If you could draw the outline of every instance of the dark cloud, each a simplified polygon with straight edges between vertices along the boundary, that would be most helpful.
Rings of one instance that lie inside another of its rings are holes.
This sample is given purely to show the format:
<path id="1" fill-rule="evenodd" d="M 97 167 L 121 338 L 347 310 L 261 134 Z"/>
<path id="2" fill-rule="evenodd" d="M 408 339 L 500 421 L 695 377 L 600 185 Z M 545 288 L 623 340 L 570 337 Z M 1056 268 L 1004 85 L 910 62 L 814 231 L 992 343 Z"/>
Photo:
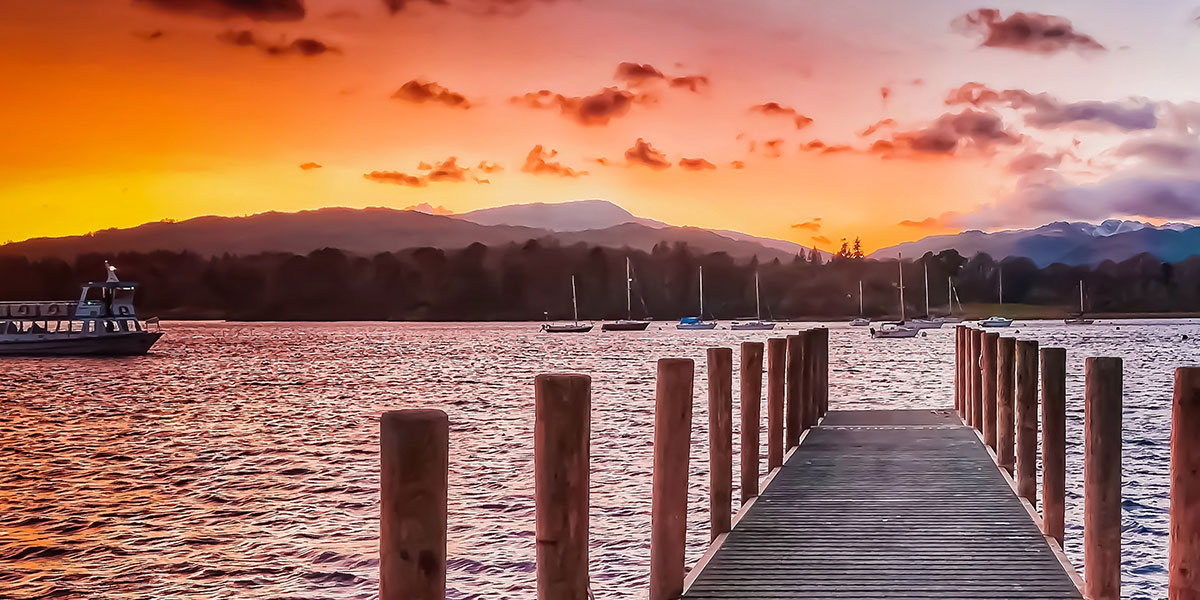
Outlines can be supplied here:
<path id="1" fill-rule="evenodd" d="M 888 100 L 892 92 L 892 88 L 889 86 L 882 86 L 880 89 L 880 93 L 881 99 L 884 103 Z"/>
<path id="2" fill-rule="evenodd" d="M 896 121 L 891 118 L 886 118 L 878 121 L 857 133 L 861 137 L 868 137 L 885 128 L 893 127 L 896 125 Z"/>
<path id="3" fill-rule="evenodd" d="M 802 129 L 812 123 L 813 119 L 800 113 L 794 108 L 784 106 L 777 102 L 772 102 L 751 106 L 750 111 L 769 115 L 775 115 L 786 116 L 792 118 L 797 128 Z"/>
<path id="4" fill-rule="evenodd" d="M 574 178 L 587 175 L 587 171 L 579 171 L 552 160 L 558 153 L 554 150 L 547 150 L 541 145 L 536 145 L 530 150 L 521 171 L 538 175 L 550 175 Z"/>
<path id="5" fill-rule="evenodd" d="M 1035 151 L 1026 151 L 1013 158 L 1009 163 L 1007 168 L 1009 172 L 1016 174 L 1024 174 L 1036 171 L 1056 168 L 1060 166 L 1066 154 L 1061 152 L 1053 155 Z"/>
<path id="6" fill-rule="evenodd" d="M 818 217 L 804 222 L 792 224 L 790 228 L 816 232 L 821 229 L 821 218 Z"/>
<path id="7" fill-rule="evenodd" d="M 730 162 L 730 167 L 736 170 L 740 170 L 745 168 L 745 162 L 740 160 L 735 160 Z"/>
<path id="8" fill-rule="evenodd" d="M 456 157 L 451 156 L 444 161 L 433 166 L 426 175 L 426 179 L 431 182 L 465 182 L 470 169 L 458 165 Z"/>
<path id="9" fill-rule="evenodd" d="M 981 37 L 981 47 L 1005 48 L 1047 55 L 1071 49 L 1082 52 L 1104 51 L 1105 47 L 1091 37 L 1077 31 L 1069 20 L 1062 17 L 1030 12 L 1016 12 L 1003 19 L 998 9 L 982 8 L 963 15 L 954 21 L 953 28 L 960 33 Z"/>
<path id="10" fill-rule="evenodd" d="M 898 223 L 898 225 L 908 227 L 928 229 L 939 228 L 943 227 L 943 226 L 939 218 L 933 217 L 929 217 L 919 221 L 909 220 L 903 220 Z"/>
<path id="11" fill-rule="evenodd" d="M 785 140 L 781 138 L 776 138 L 765 141 L 763 144 L 765 157 L 773 158 L 777 158 L 781 156 L 782 152 L 782 146 Z"/>
<path id="12" fill-rule="evenodd" d="M 428 184 L 424 178 L 394 171 L 373 171 L 362 176 L 369 180 L 384 183 L 415 187 L 424 187 Z"/>
<path id="13" fill-rule="evenodd" d="M 310 38 L 296 38 L 291 41 L 270 42 L 260 38 L 250 30 L 228 30 L 217 35 L 218 40 L 237 46 L 257 48 L 267 54 L 274 56 L 292 55 L 315 56 L 329 52 L 338 53 L 338 49 L 318 40 Z"/>
<path id="14" fill-rule="evenodd" d="M 452 107 L 466 109 L 470 108 L 471 104 L 466 97 L 459 93 L 451 91 L 435 82 L 424 82 L 417 80 L 410 80 L 401 86 L 391 97 L 398 100 L 415 103 L 422 103 L 429 102 L 441 104 Z"/>
<path id="15" fill-rule="evenodd" d="M 812 241 L 822 245 L 828 245 L 832 243 L 832 240 L 824 236 L 816 235 L 818 236 L 812 236 L 811 239 Z"/>
<path id="16" fill-rule="evenodd" d="M 486 161 L 482 161 L 477 165 L 476 169 L 482 172 L 487 173 L 492 173 L 502 171 L 503 167 L 498 164 L 494 163 L 490 163 Z"/>
<path id="17" fill-rule="evenodd" d="M 709 83 L 708 77 L 703 75 L 687 75 L 685 76 L 678 76 L 670 78 L 670 86 L 673 88 L 685 88 L 692 92 L 699 92 L 703 89 L 708 87 Z"/>
<path id="18" fill-rule="evenodd" d="M 996 145 L 1012 145 L 1020 142 L 1022 138 L 1008 130 L 1000 116 L 992 112 L 967 109 L 959 113 L 947 113 L 923 128 L 893 133 L 892 139 L 876 141 L 871 147 L 871 151 L 890 157 L 925 154 L 953 154 L 964 148 L 971 148 L 986 152 Z"/>
<path id="19" fill-rule="evenodd" d="M 656 149 L 650 144 L 640 137 L 632 147 L 626 150 L 624 155 L 628 162 L 632 165 L 640 164 L 656 170 L 662 170 L 670 167 L 671 163 L 664 154 Z"/>
<path id="20" fill-rule="evenodd" d="M 144 41 L 152 41 L 160 39 L 166 34 L 161 30 L 154 30 L 152 31 L 138 31 L 132 32 L 133 36 Z"/>
<path id="21" fill-rule="evenodd" d="M 666 78 L 665 74 L 651 65 L 628 62 L 623 62 L 618 65 L 614 79 L 627 82 L 633 85 L 638 85 L 649 80 L 662 80 Z"/>
<path id="22" fill-rule="evenodd" d="M 297 21 L 303 19 L 306 13 L 303 0 L 134 0 L 135 4 L 141 4 L 167 11 L 189 14 L 216 19 L 226 19 L 242 17 L 260 21 Z"/>
<path id="23" fill-rule="evenodd" d="M 1046 185 L 1030 185 L 1018 192 L 1018 197 L 1010 200 L 1010 209 L 1065 218 L 1094 219 L 1108 218 L 1114 215 L 1124 215 L 1156 219 L 1200 219 L 1200 180 L 1194 176 L 1180 177 L 1141 177 L 1110 178 L 1097 184 L 1078 186 Z"/>
<path id="24" fill-rule="evenodd" d="M 1150 165 L 1172 169 L 1180 169 L 1193 170 L 1200 169 L 1200 141 L 1194 138 L 1140 138 L 1126 141 L 1119 146 L 1115 152 L 1116 156 L 1123 158 L 1137 158 Z"/>
<path id="25" fill-rule="evenodd" d="M 648 101 L 648 98 L 630 91 L 613 87 L 609 87 L 589 96 L 577 97 L 570 97 L 544 90 L 512 98 L 512 102 L 539 109 L 547 109 L 558 108 L 563 115 L 581 124 L 591 126 L 606 125 L 614 118 L 624 116 L 635 103 Z"/>
<path id="26" fill-rule="evenodd" d="M 1025 124 L 1042 129 L 1051 129 L 1067 125 L 1106 125 L 1126 131 L 1153 129 L 1158 125 L 1155 103 L 1133 99 L 1122 102 L 1085 101 L 1065 103 L 1046 93 L 1033 93 L 1019 89 L 994 90 L 981 83 L 969 82 L 951 91 L 944 102 L 948 105 L 968 104 L 978 107 L 993 105 L 1000 105 L 1025 112 Z"/>
<path id="27" fill-rule="evenodd" d="M 319 169 L 323 167 L 323 166 L 317 163 L 313 162 L 307 162 L 300 165 L 299 164 L 299 168 L 306 171 L 315 169 Z"/>
<path id="28" fill-rule="evenodd" d="M 681 158 L 679 162 L 680 167 L 686 170 L 716 170 L 716 165 L 703 158 Z"/>

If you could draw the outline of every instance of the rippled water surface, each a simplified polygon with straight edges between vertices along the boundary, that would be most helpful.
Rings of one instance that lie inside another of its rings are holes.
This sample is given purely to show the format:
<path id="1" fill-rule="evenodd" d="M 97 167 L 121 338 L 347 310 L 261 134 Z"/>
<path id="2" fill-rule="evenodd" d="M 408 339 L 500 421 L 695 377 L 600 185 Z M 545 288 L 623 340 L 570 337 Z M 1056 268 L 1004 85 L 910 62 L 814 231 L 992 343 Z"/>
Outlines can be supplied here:
<path id="1" fill-rule="evenodd" d="M 697 358 L 689 524 L 689 565 L 700 556 L 707 541 L 707 421 L 703 362 L 704 348 L 766 338 L 766 332 L 679 332 L 660 324 L 641 334 L 540 335 L 535 324 L 268 324 L 174 323 L 150 356 L 124 359 L 0 359 L 0 598 L 371 598 L 377 596 L 378 416 L 387 409 L 441 407 L 451 418 L 449 581 L 451 598 L 532 599 L 534 595 L 533 376 L 541 372 L 576 371 L 593 375 L 591 563 L 592 586 L 597 598 L 629 598 L 645 592 L 648 558 L 654 360 L 663 357 Z M 1118 356 L 1125 359 L 1124 481 L 1124 587 L 1126 598 L 1165 597 L 1170 403 L 1173 367 L 1200 362 L 1200 321 L 1145 321 L 1069 328 L 1047 322 L 1018 323 L 1008 334 L 1068 347 L 1068 554 L 1082 563 L 1082 374 L 1084 356 Z M 912 340 L 869 340 L 864 329 L 831 326 L 832 408 L 951 407 L 953 331 L 949 327 Z"/>

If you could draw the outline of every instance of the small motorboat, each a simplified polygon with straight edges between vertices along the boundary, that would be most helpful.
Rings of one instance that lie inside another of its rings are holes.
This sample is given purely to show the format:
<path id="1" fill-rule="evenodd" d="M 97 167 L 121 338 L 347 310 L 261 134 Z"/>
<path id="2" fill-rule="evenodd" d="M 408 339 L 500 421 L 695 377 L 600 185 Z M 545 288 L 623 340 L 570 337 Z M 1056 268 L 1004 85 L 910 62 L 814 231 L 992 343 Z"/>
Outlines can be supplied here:
<path id="1" fill-rule="evenodd" d="M 907 326 L 914 327 L 918 329 L 938 329 L 942 327 L 943 322 L 936 318 L 934 319 L 913 319 L 903 323 Z"/>
<path id="2" fill-rule="evenodd" d="M 676 328 L 680 330 L 711 330 L 716 328 L 717 324 L 715 321 L 705 321 L 698 317 L 683 317 L 677 325 Z"/>
<path id="3" fill-rule="evenodd" d="M 1014 319 L 1011 319 L 999 316 L 992 316 L 979 322 L 980 327 L 988 327 L 997 328 L 1008 327 L 1012 325 Z"/>
<path id="4" fill-rule="evenodd" d="M 871 322 L 869 318 L 861 317 L 851 320 L 849 324 L 852 326 L 869 326 Z"/>
<path id="5" fill-rule="evenodd" d="M 910 338 L 918 336 L 921 332 L 921 329 L 902 323 L 883 323 L 878 330 L 873 327 L 869 329 L 872 338 L 880 339 L 889 338 Z"/>
<path id="6" fill-rule="evenodd" d="M 935 317 L 934 320 L 940 323 L 945 324 L 955 324 L 962 323 L 963 319 L 959 317 L 944 316 L 942 317 Z"/>
<path id="7" fill-rule="evenodd" d="M 651 322 L 647 320 L 635 320 L 623 319 L 613 322 L 606 322 L 601 325 L 602 331 L 645 331 Z"/>

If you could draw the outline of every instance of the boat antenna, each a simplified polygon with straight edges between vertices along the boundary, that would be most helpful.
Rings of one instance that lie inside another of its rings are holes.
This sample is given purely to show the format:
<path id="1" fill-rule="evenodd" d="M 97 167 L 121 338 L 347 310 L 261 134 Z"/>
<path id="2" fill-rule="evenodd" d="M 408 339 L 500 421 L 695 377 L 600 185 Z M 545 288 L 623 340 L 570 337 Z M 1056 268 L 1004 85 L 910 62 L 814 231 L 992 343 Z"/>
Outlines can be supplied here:
<path id="1" fill-rule="evenodd" d="M 899 289 L 900 301 L 900 322 L 905 323 L 905 311 L 904 292 L 902 260 L 902 254 L 898 252 Z"/>

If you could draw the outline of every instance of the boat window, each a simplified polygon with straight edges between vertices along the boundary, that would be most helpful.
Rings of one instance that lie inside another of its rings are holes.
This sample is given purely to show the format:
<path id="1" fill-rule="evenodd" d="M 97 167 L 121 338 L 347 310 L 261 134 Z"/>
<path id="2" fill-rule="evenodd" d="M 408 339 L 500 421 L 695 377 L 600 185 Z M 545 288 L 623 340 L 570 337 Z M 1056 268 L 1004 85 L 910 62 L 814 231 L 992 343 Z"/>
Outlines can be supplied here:
<path id="1" fill-rule="evenodd" d="M 119 327 L 121 332 L 126 332 L 130 331 L 129 322 L 128 320 L 122 320 L 118 322 Z"/>
<path id="2" fill-rule="evenodd" d="M 7 321 L 4 326 L 4 333 L 10 335 L 20 333 L 19 329 L 15 323 L 11 321 Z"/>
<path id="3" fill-rule="evenodd" d="M 105 323 L 105 331 L 109 333 L 113 333 L 116 329 L 113 321 L 107 320 Z"/>

